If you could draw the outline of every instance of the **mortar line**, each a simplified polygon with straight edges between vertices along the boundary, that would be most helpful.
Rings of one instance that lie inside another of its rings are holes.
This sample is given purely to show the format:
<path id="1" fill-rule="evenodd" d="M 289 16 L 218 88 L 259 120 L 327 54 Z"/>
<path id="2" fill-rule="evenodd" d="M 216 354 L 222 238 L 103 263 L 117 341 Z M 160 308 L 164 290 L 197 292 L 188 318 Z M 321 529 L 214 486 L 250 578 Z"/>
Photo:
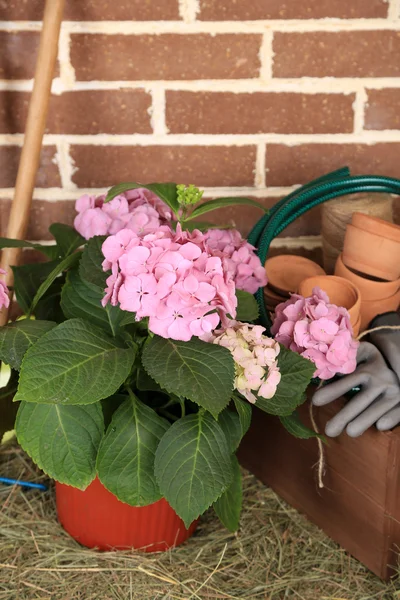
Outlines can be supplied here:
<path id="1" fill-rule="evenodd" d="M 190 24 L 195 22 L 197 15 L 200 11 L 200 4 L 199 0 L 178 0 L 179 4 L 179 13 L 182 19 L 185 24 Z"/>
<path id="2" fill-rule="evenodd" d="M 279 93 L 308 94 L 324 94 L 328 95 L 341 94 L 350 94 L 359 91 L 361 86 L 373 89 L 384 89 L 389 87 L 400 88 L 400 78 L 341 78 L 325 77 L 323 78 L 272 79 L 267 81 L 262 79 L 208 80 L 204 79 L 198 80 L 117 80 L 113 81 L 107 80 L 101 81 L 97 80 L 68 82 L 66 86 L 60 78 L 55 78 L 52 83 L 57 85 L 56 94 L 65 91 L 116 90 L 123 88 L 135 89 L 143 88 L 184 91 L 194 91 L 248 93 L 262 92 Z M 30 91 L 32 87 L 32 80 L 0 80 L 0 91 Z"/>
<path id="3" fill-rule="evenodd" d="M 273 55 L 274 57 L 273 48 L 273 34 L 272 30 L 264 33 L 259 53 L 260 63 L 260 80 L 268 84 L 271 80 L 273 76 Z"/>
<path id="4" fill-rule="evenodd" d="M 164 136 L 168 134 L 168 130 L 166 124 L 166 97 L 165 90 L 161 88 L 156 87 L 151 90 L 152 101 L 151 112 L 151 124 L 153 128 L 153 134 L 156 135 Z"/>
<path id="5" fill-rule="evenodd" d="M 60 176 L 61 180 L 62 188 L 66 190 L 73 190 L 77 189 L 76 184 L 72 182 L 72 177 L 75 171 L 73 160 L 70 154 L 70 146 L 69 142 L 65 139 L 61 140 L 61 138 L 57 143 L 57 161 L 59 168 Z"/>
<path id="6" fill-rule="evenodd" d="M 400 0 L 388 0 L 389 2 L 388 16 L 388 20 L 393 21 L 398 21 L 400 18 Z"/>
<path id="7" fill-rule="evenodd" d="M 250 195 L 257 198 L 279 198 L 288 194 L 300 186 L 260 188 L 259 190 L 253 187 L 206 187 L 200 186 L 204 193 L 204 198 L 227 197 L 241 197 Z M 83 194 L 100 195 L 110 186 L 106 186 L 99 188 L 82 188 L 66 189 L 62 187 L 42 188 L 38 187 L 34 189 L 33 200 L 40 200 L 51 203 L 56 203 L 59 201 L 69 201 L 74 202 L 76 198 Z M 0 197 L 6 199 L 13 199 L 14 188 L 4 188 L 0 190 Z"/>
<path id="8" fill-rule="evenodd" d="M 86 135 L 60 134 L 46 134 L 43 139 L 43 144 L 48 146 L 60 143 L 67 143 L 73 145 L 110 146 L 127 146 L 131 147 L 148 146 L 229 146 L 233 147 L 248 146 L 256 146 L 264 143 L 285 145 L 290 147 L 306 144 L 361 144 L 372 145 L 380 143 L 400 143 L 400 130 L 365 130 L 359 133 L 351 133 L 297 134 L 286 133 L 246 134 L 141 134 L 108 134 Z M 14 145 L 21 146 L 23 141 L 23 134 L 0 134 L 0 146 Z"/>
<path id="9" fill-rule="evenodd" d="M 358 134 L 362 135 L 364 131 L 365 111 L 366 106 L 368 98 L 367 92 L 364 87 L 356 92 L 355 100 L 353 104 L 354 114 L 354 134 Z"/>
<path id="10" fill-rule="evenodd" d="M 265 177 L 265 172 L 266 150 L 266 143 L 259 143 L 257 146 L 256 156 L 255 177 L 255 188 L 266 188 Z"/>
<path id="11" fill-rule="evenodd" d="M 324 31 L 340 32 L 347 31 L 400 30 L 400 20 L 383 18 L 369 19 L 344 19 L 328 18 L 300 20 L 302 19 L 241 21 L 199 21 L 193 19 L 193 12 L 197 10 L 196 5 L 198 0 L 194 0 L 186 20 L 164 21 L 63 21 L 63 27 L 72 33 L 80 33 L 114 35 L 150 35 L 166 33 L 185 35 L 200 33 L 211 34 L 237 33 L 242 34 L 262 34 L 267 30 L 292 33 L 298 32 L 300 33 Z M 26 31 L 41 31 L 41 21 L 0 21 L 0 30 L 13 32 Z M 392 2 L 390 6 L 390 15 L 394 11 Z"/>

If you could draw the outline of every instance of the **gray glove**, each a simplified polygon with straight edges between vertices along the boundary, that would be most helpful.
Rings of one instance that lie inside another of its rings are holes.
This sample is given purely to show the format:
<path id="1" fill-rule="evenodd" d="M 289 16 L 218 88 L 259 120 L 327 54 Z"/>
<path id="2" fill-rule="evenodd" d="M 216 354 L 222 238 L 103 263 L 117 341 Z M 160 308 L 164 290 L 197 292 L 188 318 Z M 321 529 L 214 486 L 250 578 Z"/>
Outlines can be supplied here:
<path id="1" fill-rule="evenodd" d="M 379 349 L 392 371 L 396 374 L 400 382 L 400 330 L 383 329 L 370 334 L 371 342 Z M 382 431 L 389 430 L 393 428 L 400 423 L 400 396 L 397 405 L 378 420 L 376 424 L 377 428 Z M 400 315 L 396 312 L 388 312 L 375 318 L 369 326 L 369 329 L 384 326 L 393 326 L 400 327 Z"/>
<path id="2" fill-rule="evenodd" d="M 388 419 L 393 420 L 391 415 L 395 406 L 400 405 L 400 385 L 399 380 L 395 374 L 387 365 L 381 353 L 373 344 L 361 341 L 357 356 L 357 368 L 353 373 L 342 377 L 333 383 L 329 383 L 317 390 L 312 400 L 314 405 L 321 406 L 329 403 L 350 392 L 353 388 L 361 387 L 361 391 L 356 394 L 335 417 L 326 424 L 325 432 L 328 437 L 335 437 L 339 435 L 346 429 L 347 434 L 352 437 L 358 437 L 374 424 L 383 419 L 383 426 L 380 422 L 380 430 L 387 424 Z"/>

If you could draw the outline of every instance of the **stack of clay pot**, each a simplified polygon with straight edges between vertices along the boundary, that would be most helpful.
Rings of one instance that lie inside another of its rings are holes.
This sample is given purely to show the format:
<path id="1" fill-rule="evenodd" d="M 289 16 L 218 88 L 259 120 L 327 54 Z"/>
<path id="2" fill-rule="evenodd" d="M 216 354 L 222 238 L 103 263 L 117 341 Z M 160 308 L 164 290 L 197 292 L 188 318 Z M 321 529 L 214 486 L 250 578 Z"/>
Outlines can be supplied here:
<path id="1" fill-rule="evenodd" d="M 291 293 L 297 292 L 300 283 L 305 279 L 312 276 L 325 275 L 324 270 L 316 263 L 306 258 L 295 255 L 281 255 L 270 258 L 266 261 L 265 265 L 268 283 L 264 290 L 264 294 L 266 307 L 272 313 L 277 305 L 289 299 Z"/>
<path id="2" fill-rule="evenodd" d="M 372 319 L 379 314 L 398 309 L 400 301 L 400 226 L 388 222 L 381 219 L 360 213 L 354 213 L 351 222 L 347 227 L 342 254 L 338 257 L 334 274 L 352 283 L 359 289 L 361 296 L 361 331 L 367 328 Z"/>

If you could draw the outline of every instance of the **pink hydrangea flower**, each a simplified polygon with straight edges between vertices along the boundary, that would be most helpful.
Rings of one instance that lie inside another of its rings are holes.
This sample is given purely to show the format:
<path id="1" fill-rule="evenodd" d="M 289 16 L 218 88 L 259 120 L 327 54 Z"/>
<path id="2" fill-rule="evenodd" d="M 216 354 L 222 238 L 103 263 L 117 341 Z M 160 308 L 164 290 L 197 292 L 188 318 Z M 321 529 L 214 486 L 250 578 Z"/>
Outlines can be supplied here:
<path id="1" fill-rule="evenodd" d="M 316 369 L 314 376 L 324 380 L 332 378 L 336 373 L 347 374 L 353 372 L 356 367 L 356 358 L 359 342 L 353 339 L 349 315 L 346 309 L 330 303 L 329 298 L 325 292 L 315 287 L 312 296 L 305 298 L 296 294 L 292 294 L 289 300 L 278 305 L 275 310 L 275 315 L 271 332 L 277 341 L 282 343 L 286 347 L 300 354 L 315 363 Z"/>
<path id="2" fill-rule="evenodd" d="M 0 310 L 4 307 L 8 308 L 8 307 L 10 303 L 9 292 L 8 288 L 4 282 L 0 280 Z M 6 271 L 0 268 L 0 275 L 6 275 Z"/>
<path id="3" fill-rule="evenodd" d="M 139 188 L 119 195 L 109 202 L 105 204 L 105 195 L 96 196 L 85 195 L 79 198 L 76 202 L 75 208 L 78 213 L 74 221 L 74 227 L 86 240 L 96 235 L 113 235 L 124 229 L 129 229 L 141 236 L 154 232 L 160 227 L 170 222 L 174 216 L 168 206 L 159 198 L 155 194 L 144 188 Z"/>
<path id="4" fill-rule="evenodd" d="M 235 389 L 249 401 L 254 404 L 257 400 L 257 396 L 269 399 L 273 397 L 282 377 L 276 360 L 280 350 L 279 343 L 264 335 L 265 328 L 257 325 L 251 325 L 235 321 L 230 321 L 225 328 L 216 331 L 207 335 L 202 336 L 202 340 L 220 345 L 229 349 L 235 361 Z"/>
<path id="5" fill-rule="evenodd" d="M 229 273 L 234 281 L 237 288 L 248 292 L 254 294 L 260 287 L 264 287 L 267 283 L 267 279 L 265 270 L 255 252 L 255 248 L 244 239 L 237 230 L 233 229 L 226 230 L 212 229 L 205 233 L 205 239 L 208 247 L 213 250 L 214 255 L 220 256 L 223 261 L 225 270 Z"/>
<path id="6" fill-rule="evenodd" d="M 198 231 L 191 233 L 183 232 L 179 224 L 175 233 L 167 226 L 158 228 L 155 232 L 143 235 L 130 229 L 124 229 L 106 239 L 102 247 L 104 258 L 103 267 L 105 271 L 111 269 L 111 274 L 108 278 L 103 305 L 109 302 L 113 305 L 119 304 L 123 310 L 135 313 L 137 321 L 148 316 L 150 331 L 166 338 L 188 341 L 193 336 L 201 336 L 214 330 L 222 318 L 225 322 L 229 316 L 235 317 L 237 302 L 234 283 L 229 274 L 224 271 L 221 259 L 212 255 L 208 250 L 202 233 Z"/>

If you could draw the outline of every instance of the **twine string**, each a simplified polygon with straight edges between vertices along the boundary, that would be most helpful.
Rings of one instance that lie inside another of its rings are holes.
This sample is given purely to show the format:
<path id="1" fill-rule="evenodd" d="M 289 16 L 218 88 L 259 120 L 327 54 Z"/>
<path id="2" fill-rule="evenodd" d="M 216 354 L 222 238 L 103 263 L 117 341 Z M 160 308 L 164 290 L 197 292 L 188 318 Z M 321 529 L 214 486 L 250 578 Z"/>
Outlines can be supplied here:
<path id="1" fill-rule="evenodd" d="M 343 247 L 344 238 L 346 231 L 346 227 L 351 221 L 353 212 L 359 212 L 380 218 L 386 221 L 393 222 L 393 199 L 389 194 L 383 193 L 360 193 L 351 197 L 351 203 L 348 198 L 339 198 L 323 203 L 322 210 L 321 229 L 323 245 L 323 252 L 324 268 L 328 275 L 334 272 L 336 261 Z"/>

